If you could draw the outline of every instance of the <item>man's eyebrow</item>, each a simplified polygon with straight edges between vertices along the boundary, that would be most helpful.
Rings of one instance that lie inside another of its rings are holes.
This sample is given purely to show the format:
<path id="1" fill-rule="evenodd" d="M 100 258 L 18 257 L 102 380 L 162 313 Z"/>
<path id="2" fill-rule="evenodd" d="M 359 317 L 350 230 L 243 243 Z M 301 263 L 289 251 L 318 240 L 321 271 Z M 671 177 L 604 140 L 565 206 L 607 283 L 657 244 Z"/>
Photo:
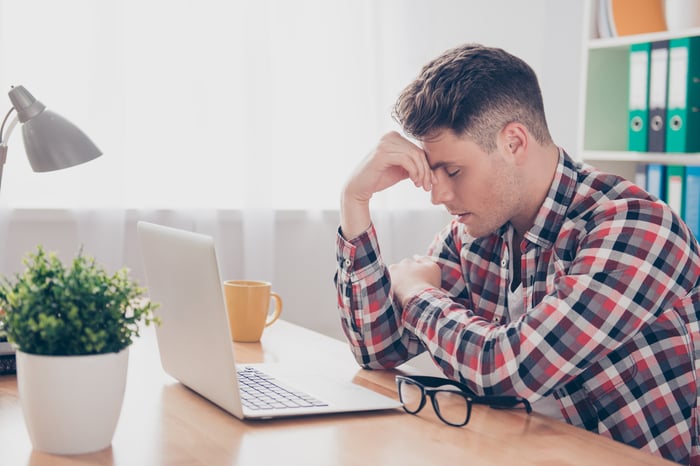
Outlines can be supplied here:
<path id="1" fill-rule="evenodd" d="M 443 161 L 441 161 L 434 164 L 430 165 L 429 166 L 432 171 L 433 171 L 437 170 L 447 165 L 448 165 L 448 163 Z"/>

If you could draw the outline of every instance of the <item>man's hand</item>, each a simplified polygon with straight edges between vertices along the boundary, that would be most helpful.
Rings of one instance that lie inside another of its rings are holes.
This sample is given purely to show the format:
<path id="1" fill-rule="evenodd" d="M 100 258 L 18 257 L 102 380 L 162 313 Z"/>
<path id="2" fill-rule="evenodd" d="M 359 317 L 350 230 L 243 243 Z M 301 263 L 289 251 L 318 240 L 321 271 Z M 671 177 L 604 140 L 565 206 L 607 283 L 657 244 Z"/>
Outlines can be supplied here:
<path id="1" fill-rule="evenodd" d="M 423 150 L 396 132 L 390 132 L 383 136 L 377 146 L 357 168 L 351 176 L 343 190 L 341 204 L 341 228 L 343 235 L 346 239 L 352 239 L 367 229 L 371 222 L 369 211 L 369 201 L 374 194 L 388 188 L 405 179 L 410 179 L 416 187 L 422 187 L 426 192 L 432 189 L 433 175 Z"/>
<path id="2" fill-rule="evenodd" d="M 426 289 L 431 288 L 440 288 L 441 282 L 441 273 L 440 269 L 434 260 L 428 257 L 422 256 L 415 256 L 412 258 L 406 258 L 397 264 L 393 264 L 388 267 L 392 285 L 392 291 L 396 299 L 403 307 L 412 297 Z"/>

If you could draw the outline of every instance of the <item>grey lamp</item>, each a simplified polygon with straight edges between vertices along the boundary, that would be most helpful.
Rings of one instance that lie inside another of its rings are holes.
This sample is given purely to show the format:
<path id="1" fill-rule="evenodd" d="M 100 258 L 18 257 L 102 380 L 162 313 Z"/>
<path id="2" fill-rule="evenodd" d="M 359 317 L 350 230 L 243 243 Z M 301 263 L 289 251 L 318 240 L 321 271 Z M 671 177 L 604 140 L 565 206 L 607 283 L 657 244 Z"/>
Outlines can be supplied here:
<path id="1" fill-rule="evenodd" d="M 22 86 L 12 87 L 8 94 L 13 106 L 5 117 L 0 127 L 0 181 L 2 177 L 2 171 L 7 155 L 7 141 L 18 120 L 22 125 L 22 129 L 25 151 L 33 171 L 38 172 L 52 171 L 70 167 L 89 161 L 102 155 L 101 151 L 95 145 L 80 129 L 61 116 L 47 109 L 42 103 L 37 100 Z M 17 114 L 7 127 L 7 135 L 5 135 L 5 126 L 14 110 Z"/>

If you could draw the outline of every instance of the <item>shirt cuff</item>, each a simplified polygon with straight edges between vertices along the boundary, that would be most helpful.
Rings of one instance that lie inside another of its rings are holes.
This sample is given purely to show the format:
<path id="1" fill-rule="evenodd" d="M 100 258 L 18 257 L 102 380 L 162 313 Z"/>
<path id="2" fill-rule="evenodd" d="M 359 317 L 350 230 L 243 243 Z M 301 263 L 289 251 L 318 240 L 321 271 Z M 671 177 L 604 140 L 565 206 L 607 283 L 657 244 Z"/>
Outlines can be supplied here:
<path id="1" fill-rule="evenodd" d="M 340 278 L 345 282 L 347 278 L 351 281 L 360 280 L 375 272 L 379 262 L 380 255 L 377 237 L 374 226 L 371 224 L 366 231 L 349 241 L 343 237 L 340 228 L 338 228 L 336 243 L 336 248 L 337 252 L 336 257 Z"/>

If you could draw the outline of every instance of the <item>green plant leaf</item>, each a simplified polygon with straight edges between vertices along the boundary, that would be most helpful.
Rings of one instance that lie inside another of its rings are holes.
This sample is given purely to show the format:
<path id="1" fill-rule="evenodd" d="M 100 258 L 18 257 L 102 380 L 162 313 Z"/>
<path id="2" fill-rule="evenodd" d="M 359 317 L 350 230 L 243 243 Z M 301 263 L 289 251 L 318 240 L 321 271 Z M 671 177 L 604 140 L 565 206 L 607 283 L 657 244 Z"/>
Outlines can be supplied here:
<path id="1" fill-rule="evenodd" d="M 25 270 L 12 278 L 2 277 L 0 285 L 0 330 L 24 352 L 48 355 L 79 355 L 118 352 L 130 345 L 139 334 L 140 324 L 160 323 L 154 312 L 158 306 L 144 297 L 146 290 L 129 278 L 127 269 L 122 269 L 111 275 L 98 265 L 93 258 L 83 254 L 82 249 L 73 260 L 70 267 L 66 268 L 55 253 L 46 253 L 41 245 L 35 253 L 30 253 L 24 258 Z"/>

